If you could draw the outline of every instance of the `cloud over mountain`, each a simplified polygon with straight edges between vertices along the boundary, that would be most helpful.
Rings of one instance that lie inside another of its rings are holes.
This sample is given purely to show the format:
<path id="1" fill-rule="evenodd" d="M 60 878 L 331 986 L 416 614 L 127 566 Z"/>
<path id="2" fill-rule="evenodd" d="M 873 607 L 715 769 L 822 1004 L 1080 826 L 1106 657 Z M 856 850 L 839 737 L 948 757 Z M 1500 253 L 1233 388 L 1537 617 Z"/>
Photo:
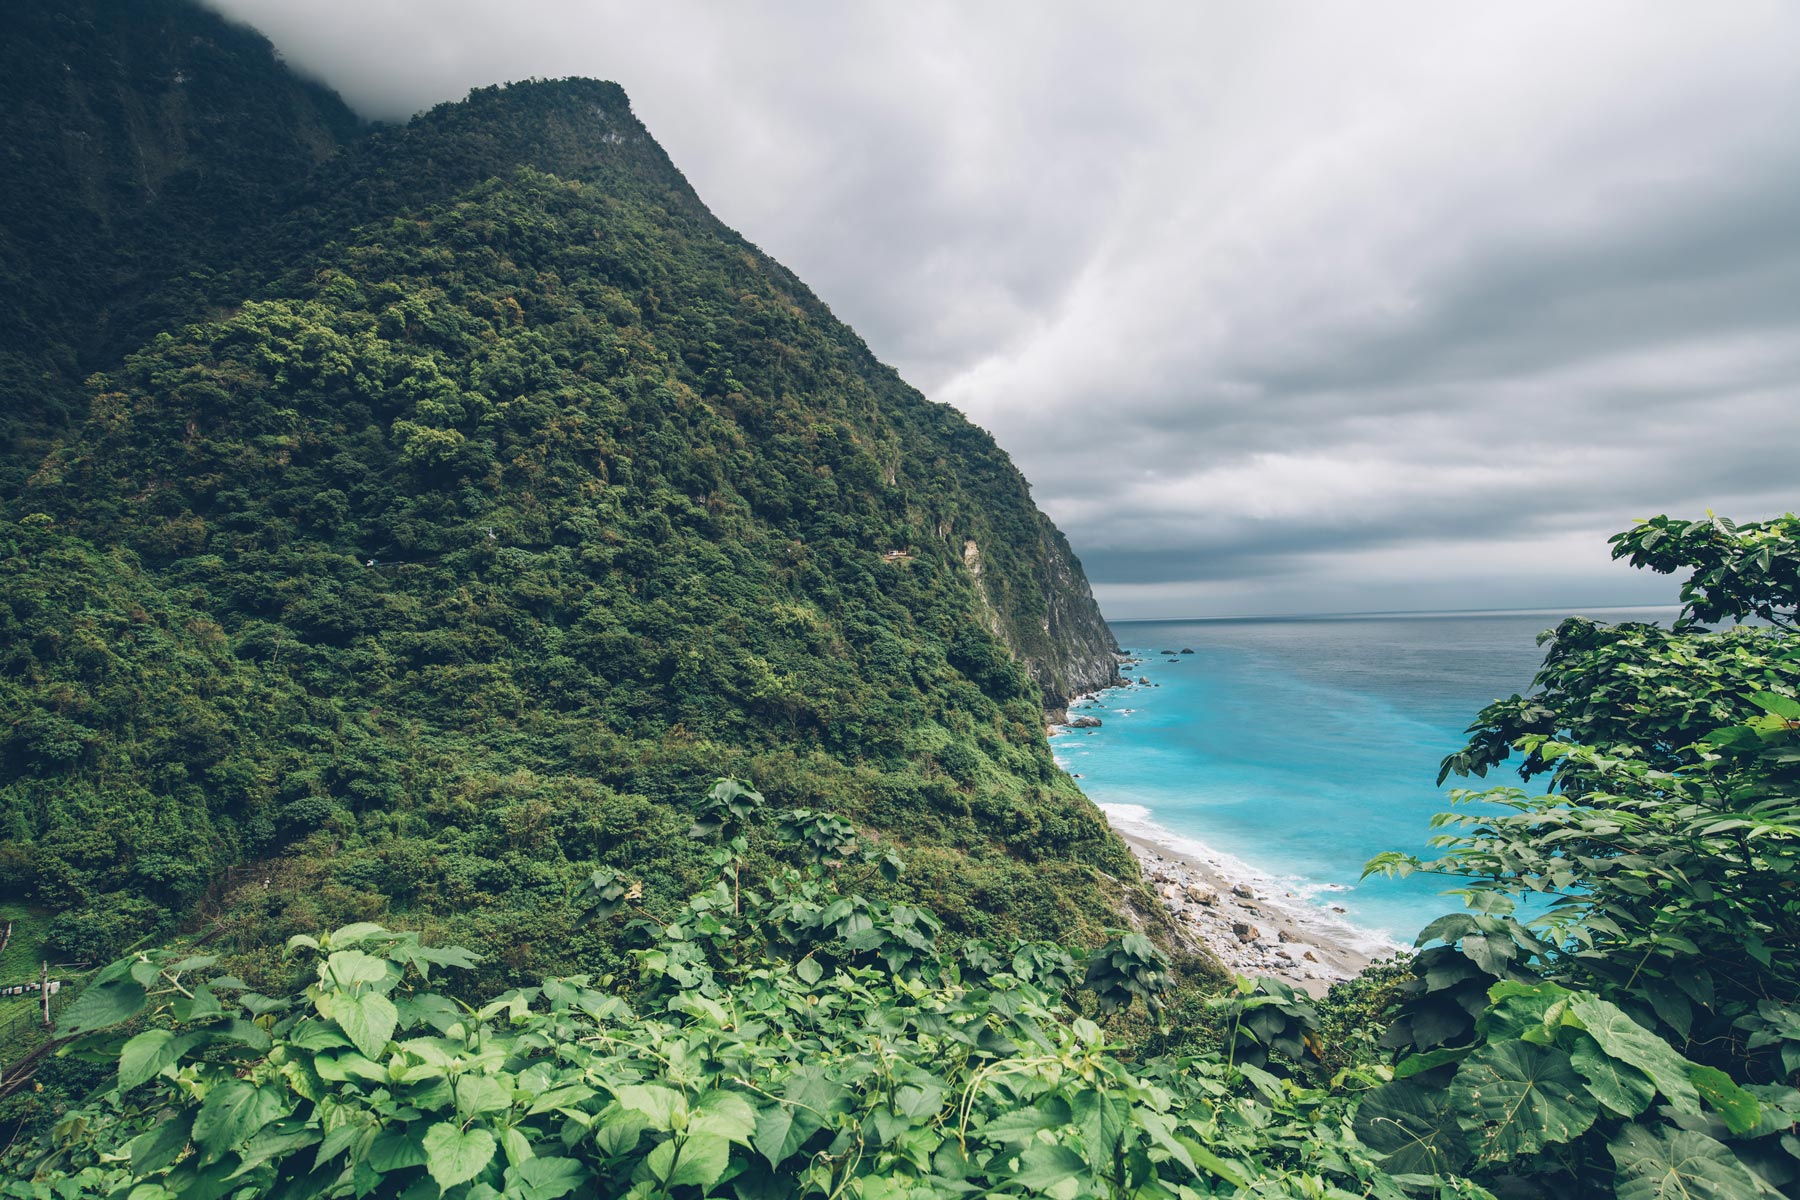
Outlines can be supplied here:
<path id="1" fill-rule="evenodd" d="M 1636 516 L 1711 508 L 1751 516 L 1794 507 L 1792 447 L 1800 442 L 1800 129 L 1800 9 L 1774 2 L 1647 11 L 1636 4 L 1143 5 L 1123 14 L 1077 4 L 651 6 L 564 0 L 503 8 L 466 1 L 217 0 L 368 114 L 394 119 L 483 83 L 567 73 L 613 78 L 719 215 L 792 267 L 912 381 L 995 431 L 1076 545 L 1111 615 L 1597 603 L 1666 598 L 1672 587 L 1607 564 L 1603 537 Z"/>

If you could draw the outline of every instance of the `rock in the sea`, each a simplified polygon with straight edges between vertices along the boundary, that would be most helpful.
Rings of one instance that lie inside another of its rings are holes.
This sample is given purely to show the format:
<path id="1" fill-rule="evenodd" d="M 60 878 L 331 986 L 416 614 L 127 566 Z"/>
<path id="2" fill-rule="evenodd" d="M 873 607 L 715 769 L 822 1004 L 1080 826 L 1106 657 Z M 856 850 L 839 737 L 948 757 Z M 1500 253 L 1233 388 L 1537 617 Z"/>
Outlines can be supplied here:
<path id="1" fill-rule="evenodd" d="M 1139 685 L 1149 685 L 1151 681 L 1147 677 L 1139 676 L 1137 682 Z"/>
<path id="2" fill-rule="evenodd" d="M 1092 716 L 1082 715 L 1072 719 L 1068 722 L 1069 728 L 1088 729 L 1101 727 L 1103 723 L 1100 719 Z"/>
<path id="3" fill-rule="evenodd" d="M 1184 648 L 1179 652 L 1183 655 L 1192 655 L 1196 652 L 1191 648 Z"/>
<path id="4" fill-rule="evenodd" d="M 1255 894 L 1251 888 L 1246 885 L 1240 883 L 1233 886 L 1231 889 L 1232 894 L 1244 899 L 1255 899 Z"/>
<path id="5" fill-rule="evenodd" d="M 1337 906 L 1330 906 L 1331 911 L 1338 914 L 1343 914 L 1347 912 L 1347 909 L 1341 906 Z"/>

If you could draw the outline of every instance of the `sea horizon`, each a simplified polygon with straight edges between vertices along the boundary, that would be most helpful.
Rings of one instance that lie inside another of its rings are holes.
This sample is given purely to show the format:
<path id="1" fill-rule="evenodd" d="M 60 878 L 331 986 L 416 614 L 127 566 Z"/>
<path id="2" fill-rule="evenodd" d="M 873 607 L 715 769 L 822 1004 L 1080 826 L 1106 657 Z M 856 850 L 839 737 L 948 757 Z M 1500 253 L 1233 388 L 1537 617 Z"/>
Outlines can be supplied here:
<path id="1" fill-rule="evenodd" d="M 1678 612 L 1682 605 L 1672 602 L 1653 604 L 1624 604 L 1549 606 L 1518 608 L 1490 608 L 1397 610 L 1389 609 L 1257 614 L 1236 614 L 1164 617 L 1105 618 L 1108 626 L 1200 622 L 1322 621 L 1395 618 L 1437 618 L 1493 616 L 1566 616 L 1600 612 L 1613 613 L 1656 611 Z"/>

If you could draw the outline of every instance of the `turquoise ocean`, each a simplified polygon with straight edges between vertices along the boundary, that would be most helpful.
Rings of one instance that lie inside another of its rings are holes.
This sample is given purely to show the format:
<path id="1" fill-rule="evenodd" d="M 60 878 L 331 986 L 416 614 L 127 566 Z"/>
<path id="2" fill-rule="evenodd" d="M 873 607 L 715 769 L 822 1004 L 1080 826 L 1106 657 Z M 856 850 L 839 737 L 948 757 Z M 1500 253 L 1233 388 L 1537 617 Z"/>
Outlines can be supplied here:
<path id="1" fill-rule="evenodd" d="M 1441 790 L 1434 783 L 1440 759 L 1464 745 L 1463 733 L 1481 707 L 1495 698 L 1526 692 L 1544 654 L 1536 637 L 1568 614 L 1558 611 L 1114 622 L 1119 646 L 1143 661 L 1126 669 L 1160 686 L 1111 690 L 1071 708 L 1104 721 L 1097 730 L 1068 730 L 1051 741 L 1057 757 L 1118 828 L 1215 863 L 1226 875 L 1260 884 L 1258 891 L 1289 895 L 1293 904 L 1341 908 L 1345 938 L 1369 951 L 1411 942 L 1418 929 L 1442 912 L 1461 910 L 1460 900 L 1439 894 L 1450 882 L 1433 877 L 1358 880 L 1365 861 L 1387 848 L 1427 853 L 1430 815 L 1449 808 L 1448 790 L 1466 784 L 1452 777 Z M 1595 619 L 1669 622 L 1674 608 L 1579 610 Z M 1520 782 L 1504 769 L 1481 784 Z M 1160 651 L 1193 649 L 1170 660 Z"/>

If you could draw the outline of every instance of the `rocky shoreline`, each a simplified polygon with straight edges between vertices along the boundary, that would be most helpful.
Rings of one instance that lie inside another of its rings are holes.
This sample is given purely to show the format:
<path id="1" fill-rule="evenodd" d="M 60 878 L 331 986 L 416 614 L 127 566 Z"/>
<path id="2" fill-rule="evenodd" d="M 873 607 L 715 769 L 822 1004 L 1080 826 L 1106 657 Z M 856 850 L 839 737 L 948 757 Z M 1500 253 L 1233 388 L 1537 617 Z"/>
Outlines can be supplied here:
<path id="1" fill-rule="evenodd" d="M 1323 908 L 1267 882 L 1233 877 L 1224 858 L 1178 849 L 1112 821 L 1113 827 L 1137 857 L 1147 883 L 1173 917 L 1232 973 L 1253 977 L 1270 976 L 1315 996 L 1322 996 L 1333 983 L 1357 976 L 1381 949 L 1339 916 L 1344 910 Z M 1047 731 L 1054 735 L 1078 729 L 1090 732 L 1103 722 L 1085 713 Z M 1121 666 L 1127 669 L 1140 661 L 1121 655 Z M 1097 692 L 1075 698 L 1073 705 L 1103 695 Z M 1145 678 L 1135 686 L 1155 686 Z"/>
<path id="2" fill-rule="evenodd" d="M 1274 893 L 1228 877 L 1217 864 L 1114 827 L 1138 858 L 1148 884 L 1173 916 L 1232 973 L 1251 977 L 1270 976 L 1315 996 L 1322 996 L 1333 983 L 1356 976 L 1373 960 L 1371 955 L 1353 946 L 1354 931 L 1292 893 Z"/>

